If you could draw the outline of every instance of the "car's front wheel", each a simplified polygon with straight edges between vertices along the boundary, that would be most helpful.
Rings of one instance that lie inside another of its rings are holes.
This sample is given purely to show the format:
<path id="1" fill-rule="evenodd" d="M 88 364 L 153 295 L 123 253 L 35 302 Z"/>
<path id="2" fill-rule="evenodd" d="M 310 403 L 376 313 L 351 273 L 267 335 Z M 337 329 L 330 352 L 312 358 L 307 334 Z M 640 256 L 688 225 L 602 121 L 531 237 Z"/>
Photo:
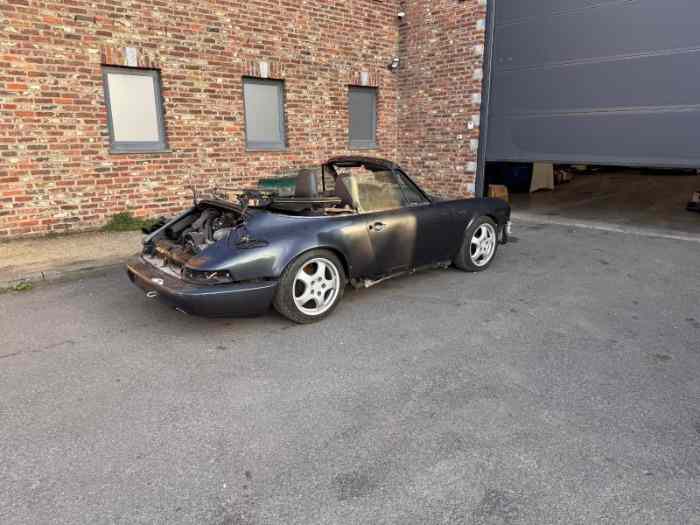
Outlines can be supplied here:
<path id="1" fill-rule="evenodd" d="M 346 282 L 346 276 L 342 265 L 337 256 L 328 250 L 313 250 L 298 257 L 286 268 L 281 278 L 274 301 L 274 307 L 280 314 L 297 323 L 304 324 L 318 321 L 330 315 L 342 298 Z"/>
<path id="2" fill-rule="evenodd" d="M 491 263 L 495 257 L 498 245 L 498 228 L 495 222 L 488 217 L 480 217 L 466 230 L 461 248 L 459 252 L 453 261 L 455 266 L 463 271 L 476 272 L 485 270 Z"/>

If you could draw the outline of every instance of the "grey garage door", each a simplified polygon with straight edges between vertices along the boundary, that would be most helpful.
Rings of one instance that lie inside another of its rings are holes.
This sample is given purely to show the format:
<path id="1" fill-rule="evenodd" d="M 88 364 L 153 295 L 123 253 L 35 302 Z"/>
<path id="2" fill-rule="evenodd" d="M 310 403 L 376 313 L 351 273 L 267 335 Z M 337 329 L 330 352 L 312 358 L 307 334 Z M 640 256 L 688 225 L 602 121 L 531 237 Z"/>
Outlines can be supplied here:
<path id="1" fill-rule="evenodd" d="M 700 0 L 491 0 L 495 8 L 490 99 L 486 155 L 488 161 L 545 161 L 654 166 L 700 167 Z"/>

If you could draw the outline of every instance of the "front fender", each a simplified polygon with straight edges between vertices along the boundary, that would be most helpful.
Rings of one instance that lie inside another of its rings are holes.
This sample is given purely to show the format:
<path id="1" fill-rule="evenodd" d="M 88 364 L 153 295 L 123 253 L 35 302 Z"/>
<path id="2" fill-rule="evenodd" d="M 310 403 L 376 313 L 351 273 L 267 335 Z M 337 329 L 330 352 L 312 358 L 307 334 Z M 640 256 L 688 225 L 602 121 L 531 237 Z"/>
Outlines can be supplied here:
<path id="1" fill-rule="evenodd" d="M 503 200 L 491 198 L 483 198 L 470 201 L 476 206 L 467 224 L 465 229 L 471 228 L 476 220 L 483 216 L 489 216 L 495 220 L 499 228 L 503 227 L 509 219 L 510 215 L 510 206 Z"/>

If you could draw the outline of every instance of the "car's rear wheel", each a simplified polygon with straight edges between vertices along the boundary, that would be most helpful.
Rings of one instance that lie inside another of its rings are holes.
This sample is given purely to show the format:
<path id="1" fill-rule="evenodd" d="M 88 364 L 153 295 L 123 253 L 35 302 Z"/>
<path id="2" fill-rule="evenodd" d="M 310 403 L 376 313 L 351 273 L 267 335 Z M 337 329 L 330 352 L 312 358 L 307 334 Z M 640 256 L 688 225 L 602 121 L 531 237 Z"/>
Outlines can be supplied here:
<path id="1" fill-rule="evenodd" d="M 464 271 L 475 272 L 482 271 L 489 267 L 495 257 L 498 245 L 498 228 L 495 222 L 488 217 L 480 217 L 466 230 L 463 242 L 459 252 L 453 261 L 455 266 Z"/>
<path id="2" fill-rule="evenodd" d="M 280 314 L 297 323 L 304 324 L 318 321 L 330 315 L 342 298 L 346 282 L 346 276 L 342 265 L 337 256 L 326 250 L 313 250 L 298 257 L 284 270 L 274 301 L 274 307 Z"/>

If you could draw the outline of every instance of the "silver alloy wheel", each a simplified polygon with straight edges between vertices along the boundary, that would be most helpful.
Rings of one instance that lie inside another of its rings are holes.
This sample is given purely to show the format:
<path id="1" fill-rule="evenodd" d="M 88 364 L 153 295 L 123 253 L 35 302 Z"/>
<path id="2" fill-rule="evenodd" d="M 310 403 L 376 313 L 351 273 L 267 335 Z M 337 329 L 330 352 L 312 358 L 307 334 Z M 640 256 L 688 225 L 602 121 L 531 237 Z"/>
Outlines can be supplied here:
<path id="1" fill-rule="evenodd" d="M 320 316 L 332 307 L 338 296 L 340 285 L 340 279 L 338 270 L 332 262 L 324 258 L 315 258 L 306 262 L 298 271 L 295 277 L 292 289 L 293 299 L 296 306 L 303 314 L 310 316 Z"/>
<path id="2" fill-rule="evenodd" d="M 485 222 L 478 227 L 473 233 L 469 248 L 470 252 L 470 256 L 472 263 L 478 267 L 482 267 L 489 263 L 495 252 L 497 238 L 495 229 L 492 224 Z"/>

